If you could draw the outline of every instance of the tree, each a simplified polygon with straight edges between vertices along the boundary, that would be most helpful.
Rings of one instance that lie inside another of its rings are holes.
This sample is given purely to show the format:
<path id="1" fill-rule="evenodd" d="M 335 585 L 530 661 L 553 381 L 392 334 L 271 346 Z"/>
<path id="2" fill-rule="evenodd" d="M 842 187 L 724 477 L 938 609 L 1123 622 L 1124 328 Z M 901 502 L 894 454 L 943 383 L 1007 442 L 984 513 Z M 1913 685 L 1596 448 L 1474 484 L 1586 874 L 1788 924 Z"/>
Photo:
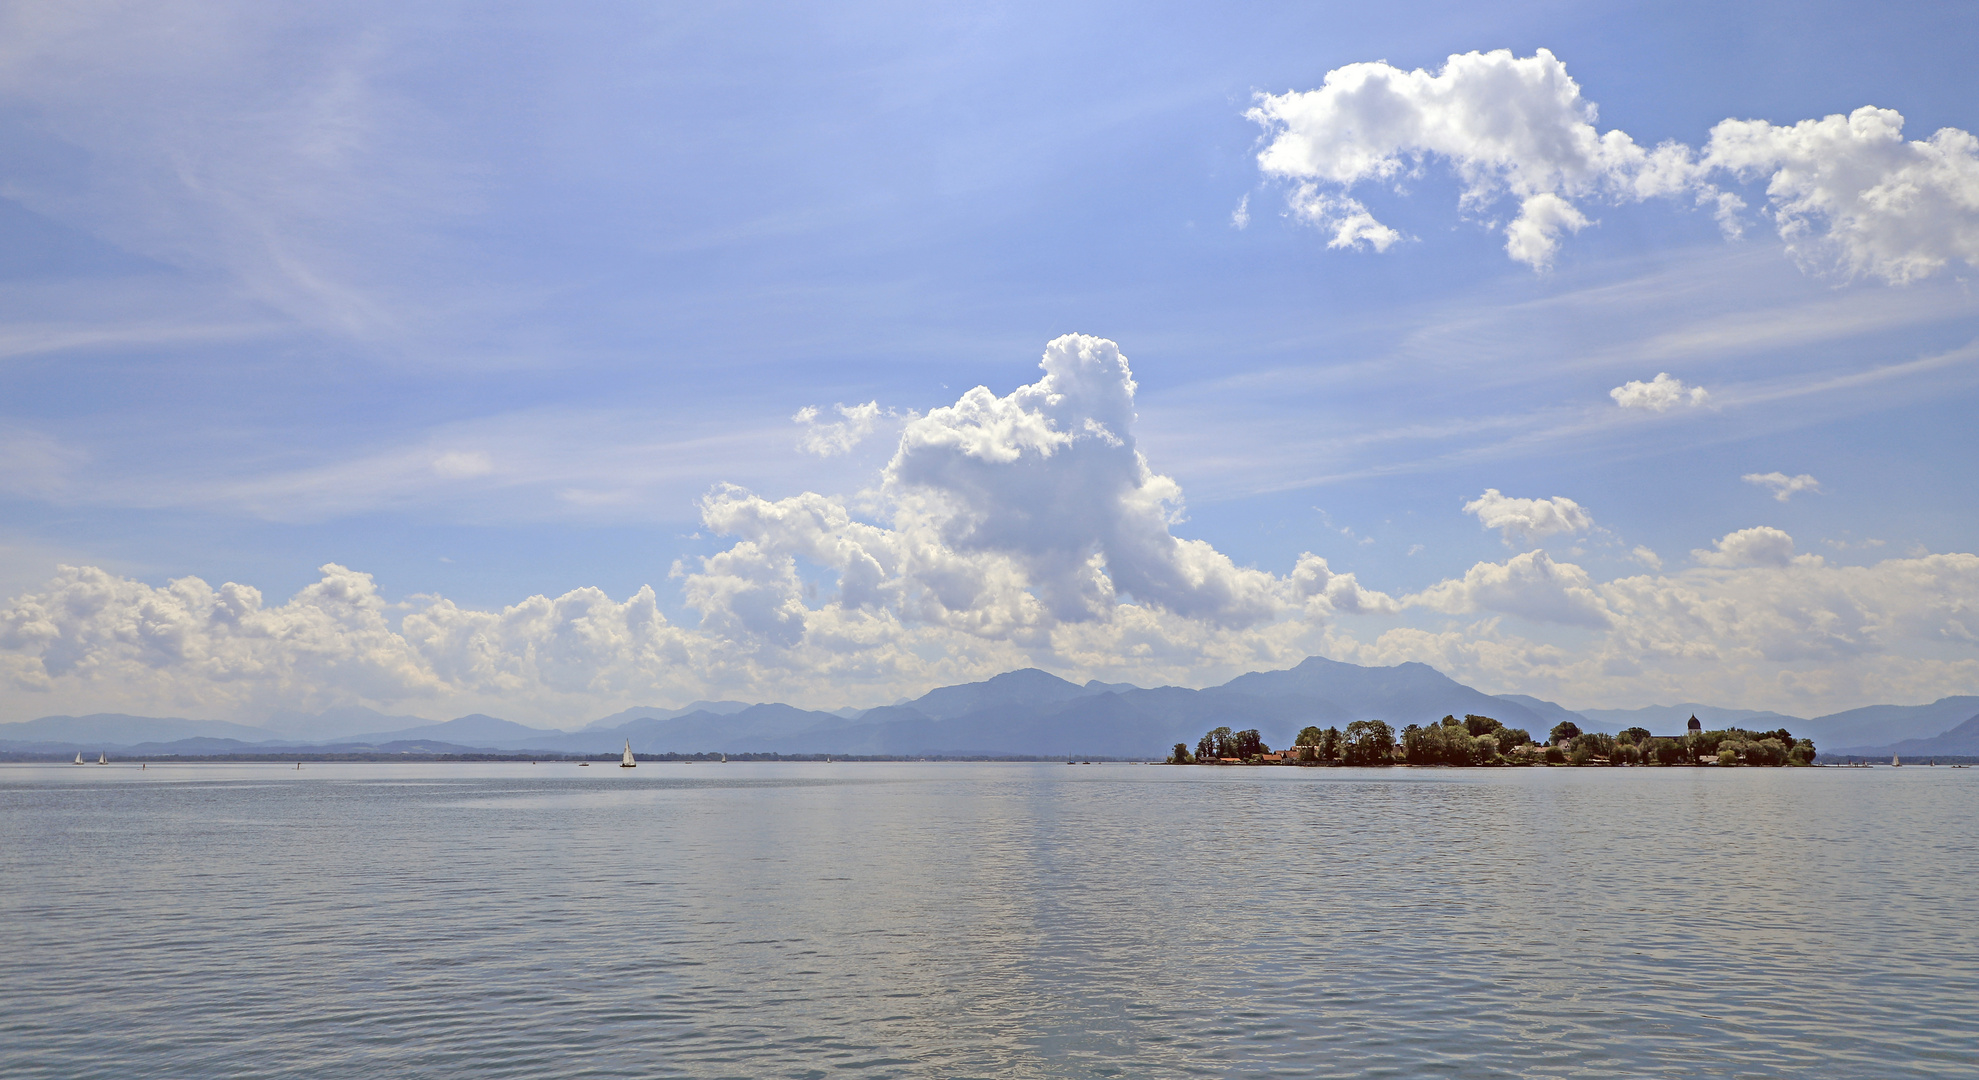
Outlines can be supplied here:
<path id="1" fill-rule="evenodd" d="M 1219 726 L 1206 733 L 1198 743 L 1196 756 L 1199 761 L 1231 758 L 1245 760 L 1270 752 L 1256 728 L 1234 733 L 1229 726 Z"/>
<path id="2" fill-rule="evenodd" d="M 1367 766 L 1384 766 L 1392 764 L 1395 745 L 1394 730 L 1381 720 L 1358 720 L 1347 725 L 1343 755 L 1348 765 Z"/>
<path id="3" fill-rule="evenodd" d="M 1580 735 L 1581 731 L 1575 723 L 1569 720 L 1560 722 L 1553 727 L 1549 734 L 1549 743 L 1556 745 L 1563 740 L 1570 740 Z"/>
<path id="4" fill-rule="evenodd" d="M 1337 727 L 1330 726 L 1324 733 L 1320 744 L 1321 758 L 1329 762 L 1339 759 L 1343 751 L 1343 735 Z"/>
<path id="5" fill-rule="evenodd" d="M 1490 717 L 1472 714 L 1465 714 L 1464 723 L 1469 734 L 1473 737 L 1491 735 L 1502 729 L 1504 725 L 1499 721 Z"/>
<path id="6" fill-rule="evenodd" d="M 1747 743 L 1743 748 L 1743 755 L 1748 764 L 1775 767 L 1785 766 L 1789 760 L 1789 747 L 1770 735 L 1755 742 Z"/>
<path id="7" fill-rule="evenodd" d="M 1307 726 L 1298 733 L 1295 742 L 1295 746 L 1309 746 L 1318 747 L 1323 744 L 1324 733 L 1317 726 Z"/>
<path id="8" fill-rule="evenodd" d="M 1447 716 L 1443 722 L 1425 727 L 1411 724 L 1404 729 L 1401 740 L 1404 757 L 1410 765 L 1442 765 L 1461 766 L 1473 764 L 1478 758 L 1476 741 L 1469 735 L 1464 723 Z"/>
<path id="9" fill-rule="evenodd" d="M 1186 743 L 1179 742 L 1174 745 L 1172 753 L 1168 763 L 1177 765 L 1192 764 L 1194 760 L 1190 754 Z"/>
<path id="10" fill-rule="evenodd" d="M 1611 765 L 1617 762 L 1616 750 L 1617 744 L 1614 737 L 1606 734 L 1589 732 L 1580 734 L 1571 739 L 1567 749 L 1568 757 L 1575 765 L 1587 765 L 1596 757 L 1605 758 Z"/>
<path id="11" fill-rule="evenodd" d="M 1624 730 L 1618 737 L 1621 742 L 1641 745 L 1647 743 L 1652 734 L 1648 729 L 1636 726 Z"/>
<path id="12" fill-rule="evenodd" d="M 1684 740 L 1668 738 L 1651 739 L 1645 749 L 1645 763 L 1653 762 L 1654 764 L 1666 766 L 1678 764 L 1686 759 L 1687 753 Z"/>

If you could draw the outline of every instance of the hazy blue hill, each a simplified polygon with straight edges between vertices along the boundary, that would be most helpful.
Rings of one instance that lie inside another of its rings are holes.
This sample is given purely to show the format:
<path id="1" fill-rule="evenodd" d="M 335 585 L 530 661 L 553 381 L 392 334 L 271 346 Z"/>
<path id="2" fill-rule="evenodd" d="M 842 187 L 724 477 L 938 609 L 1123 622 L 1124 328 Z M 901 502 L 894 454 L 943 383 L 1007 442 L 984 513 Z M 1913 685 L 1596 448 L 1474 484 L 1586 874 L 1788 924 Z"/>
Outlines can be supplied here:
<path id="1" fill-rule="evenodd" d="M 1615 733 L 1631 727 L 1644 727 L 1656 734 L 1682 734 L 1686 729 L 1688 719 L 1695 714 L 1706 729 L 1737 727 L 1752 730 L 1770 730 L 1785 727 L 1798 737 L 1807 736 L 1810 723 L 1807 719 L 1769 711 L 1725 708 L 1690 702 L 1671 705 L 1654 705 L 1630 709 L 1582 709 L 1577 711 L 1591 723 L 1583 726 L 1588 730 Z"/>
<path id="2" fill-rule="evenodd" d="M 1561 722 L 1572 722 L 1585 731 L 1606 730 L 1590 723 L 1588 718 L 1581 713 L 1567 709 L 1554 702 L 1523 694 L 1503 694 L 1494 696 L 1500 701 L 1524 708 L 1538 718 L 1538 727 L 1529 728 L 1528 732 L 1536 738 L 1544 738 L 1546 732 Z M 1513 724 L 1509 726 L 1518 727 L 1522 725 Z"/>
<path id="3" fill-rule="evenodd" d="M 977 682 L 937 688 L 909 702 L 857 712 L 808 710 L 781 703 L 698 702 L 686 709 L 626 709 L 576 732 L 536 728 L 479 713 L 438 723 L 327 736 L 291 734 L 223 722 L 101 714 L 0 725 L 0 750 L 34 752 L 200 753 L 368 750 L 383 752 L 557 751 L 580 753 L 617 752 L 628 740 L 638 753 L 769 751 L 791 753 L 1157 757 L 1215 727 L 1257 728 L 1272 747 L 1286 746 L 1304 725 L 1344 727 L 1357 718 L 1381 719 L 1397 728 L 1470 712 L 1488 715 L 1540 737 L 1564 718 L 1593 731 L 1639 726 L 1672 733 L 1694 712 L 1708 727 L 1786 728 L 1815 740 L 1824 752 L 1850 747 L 1923 756 L 1971 753 L 1979 697 L 1953 697 L 1925 706 L 1872 706 L 1808 720 L 1772 712 L 1718 708 L 1697 703 L 1574 711 L 1526 694 L 1487 695 L 1420 663 L 1370 668 L 1312 656 L 1291 669 L 1250 673 L 1202 690 L 1091 681 L 1082 686 L 1037 669 L 1020 669 Z M 285 723 L 333 727 L 386 715 L 351 707 L 314 714 L 280 714 Z"/>
<path id="4" fill-rule="evenodd" d="M 340 743 L 379 743 L 393 741 L 439 740 L 451 744 L 501 749 L 525 745 L 533 740 L 564 734 L 556 730 L 536 728 L 483 714 L 471 714 L 441 723 L 431 723 L 402 730 L 371 732 L 325 741 Z"/>
<path id="5" fill-rule="evenodd" d="M 1807 722 L 1809 733 L 1824 752 L 1831 746 L 1887 746 L 1914 739 L 1927 739 L 1948 731 L 1979 712 L 1979 696 L 1956 696 L 1941 699 L 1928 705 L 1912 706 L 1875 705 L 1822 716 Z"/>
<path id="6" fill-rule="evenodd" d="M 17 723 L 0 724 L 0 744 L 28 743 L 85 748 L 93 746 L 109 747 L 195 738 L 217 738 L 238 740 L 249 743 L 282 739 L 282 735 L 275 731 L 222 721 L 202 721 L 173 717 L 148 717 L 123 714 L 91 714 L 84 716 L 55 715 Z M 27 749 L 23 745 L 8 749 Z"/>
<path id="7" fill-rule="evenodd" d="M 1931 756 L 1979 756 L 1979 713 L 1951 729 L 1932 737 L 1908 739 L 1885 745 L 1846 747 L 1831 751 L 1823 747 L 1823 753 L 1849 754 L 1879 757 L 1892 754 L 1915 758 L 1927 758 Z"/>
<path id="8" fill-rule="evenodd" d="M 1542 716 L 1516 701 L 1488 695 L 1449 678 L 1425 664 L 1411 662 L 1389 667 L 1365 667 L 1311 656 L 1293 668 L 1280 671 L 1249 673 L 1231 680 L 1220 688 L 1266 698 L 1293 698 L 1330 702 L 1355 718 L 1381 719 L 1399 727 L 1407 723 L 1426 723 L 1447 715 L 1481 714 L 1491 716 L 1510 726 L 1541 736 L 1552 724 L 1541 724 Z"/>
<path id="9" fill-rule="evenodd" d="M 1252 673 L 1206 690 L 1171 687 L 1149 689 L 1094 682 L 1081 686 L 1031 668 L 980 682 L 939 688 L 907 703 L 867 710 L 852 724 L 830 714 L 761 705 L 726 718 L 701 714 L 642 729 L 633 739 L 635 750 L 771 750 L 776 752 L 915 755 L 1160 756 L 1176 742 L 1191 744 L 1212 727 L 1258 728 L 1272 746 L 1288 745 L 1303 726 L 1341 726 L 1362 717 L 1384 719 L 1395 726 L 1432 721 L 1446 714 L 1482 713 L 1543 735 L 1563 709 L 1532 698 L 1537 705 L 1488 696 L 1420 664 L 1370 669 L 1314 658 L 1289 671 Z M 775 726 L 735 723 L 771 709 L 784 710 Z"/>
<path id="10" fill-rule="evenodd" d="M 740 712 L 751 707 L 751 703 L 730 700 L 716 701 L 701 700 L 677 709 L 645 706 L 631 708 L 603 717 L 584 726 L 582 731 L 615 730 L 634 720 L 645 719 L 669 720 L 699 712 L 705 712 L 716 715 L 726 715 Z"/>
<path id="11" fill-rule="evenodd" d="M 365 733 L 409 729 L 435 723 L 431 719 L 412 715 L 388 714 L 362 706 L 340 706 L 313 713 L 294 711 L 279 711 L 272 714 L 267 726 L 278 737 L 317 741 L 359 736 Z"/>
<path id="12" fill-rule="evenodd" d="M 93 748 L 72 744 L 0 745 L 0 750 L 31 753 L 81 753 L 92 759 L 99 749 L 113 761 L 127 757 L 254 755 L 353 753 L 453 754 L 486 752 L 489 748 L 459 745 L 436 740 L 353 741 L 326 743 L 300 743 L 290 740 L 250 742 L 226 738 L 197 737 L 166 741 L 147 741 L 124 746 Z"/>
<path id="13" fill-rule="evenodd" d="M 996 709 L 1023 708 L 1033 709 L 1103 692 L 1105 684 L 1082 686 L 1033 667 L 1004 673 L 984 681 L 938 688 L 905 704 L 931 719 L 944 720 Z"/>
<path id="14" fill-rule="evenodd" d="M 509 749 L 532 749 L 590 753 L 620 750 L 628 739 L 636 753 L 773 751 L 781 749 L 780 740 L 794 733 L 821 726 L 840 727 L 849 721 L 833 713 L 802 709 L 779 703 L 764 703 L 725 713 L 704 710 L 673 717 L 642 716 L 605 730 L 588 728 L 576 733 L 550 732 L 505 746 Z"/>

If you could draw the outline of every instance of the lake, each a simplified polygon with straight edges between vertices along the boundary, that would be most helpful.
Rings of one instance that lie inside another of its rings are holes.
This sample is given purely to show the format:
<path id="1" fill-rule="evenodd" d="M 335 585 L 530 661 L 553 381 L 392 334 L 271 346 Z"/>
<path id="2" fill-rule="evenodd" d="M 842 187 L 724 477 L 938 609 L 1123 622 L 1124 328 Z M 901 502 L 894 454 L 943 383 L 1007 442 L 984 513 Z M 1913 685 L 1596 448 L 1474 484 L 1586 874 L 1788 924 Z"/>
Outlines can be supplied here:
<path id="1" fill-rule="evenodd" d="M 111 765 L 0 765 L 0 907 L 9 938 L 0 969 L 0 1051 L 9 1077 L 1820 1077 L 1979 1076 L 1978 770 L 1938 768 L 1365 770 L 985 763 L 556 764 Z"/>

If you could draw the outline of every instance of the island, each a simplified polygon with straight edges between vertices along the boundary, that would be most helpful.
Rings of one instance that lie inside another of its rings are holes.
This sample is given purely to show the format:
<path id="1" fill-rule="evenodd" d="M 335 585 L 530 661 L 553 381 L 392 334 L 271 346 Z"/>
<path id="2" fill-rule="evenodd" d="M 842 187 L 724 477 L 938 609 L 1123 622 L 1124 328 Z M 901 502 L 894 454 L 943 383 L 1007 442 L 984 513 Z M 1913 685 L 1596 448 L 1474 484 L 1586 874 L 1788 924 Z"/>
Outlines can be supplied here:
<path id="1" fill-rule="evenodd" d="M 1211 765 L 1352 766 L 1652 766 L 1781 767 L 1813 765 L 1817 751 L 1811 739 L 1797 739 L 1787 730 L 1753 731 L 1737 728 L 1705 731 L 1694 716 L 1682 735 L 1657 735 L 1637 726 L 1615 734 L 1582 731 L 1570 720 L 1554 726 L 1543 743 L 1488 716 L 1468 714 L 1460 719 L 1451 714 L 1427 725 L 1409 724 L 1398 734 L 1383 720 L 1356 720 L 1344 728 L 1307 726 L 1299 733 L 1292 748 L 1271 751 L 1255 728 L 1237 731 L 1223 725 L 1207 732 L 1192 751 L 1185 743 L 1176 743 L 1166 763 Z"/>

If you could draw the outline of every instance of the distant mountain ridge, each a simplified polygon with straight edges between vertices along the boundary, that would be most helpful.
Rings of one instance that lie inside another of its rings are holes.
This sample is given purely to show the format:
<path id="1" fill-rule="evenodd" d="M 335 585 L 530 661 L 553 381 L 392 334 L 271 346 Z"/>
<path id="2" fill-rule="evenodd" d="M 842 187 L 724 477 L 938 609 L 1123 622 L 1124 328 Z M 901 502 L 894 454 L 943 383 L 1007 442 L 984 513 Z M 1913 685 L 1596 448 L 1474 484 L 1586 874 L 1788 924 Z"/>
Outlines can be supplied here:
<path id="1" fill-rule="evenodd" d="M 1945 729 L 1979 715 L 1979 697 L 1953 697 L 1922 706 L 1872 706 L 1808 720 L 1771 712 L 1726 709 L 1695 703 L 1634 709 L 1569 710 L 1551 701 L 1520 694 L 1488 695 L 1419 662 L 1372 668 L 1312 656 L 1290 669 L 1247 673 L 1213 688 L 1144 687 L 1093 680 L 1081 685 L 1035 668 L 1016 669 L 982 681 L 935 688 L 915 699 L 867 710 L 808 710 L 781 703 L 702 701 L 677 709 L 638 707 L 603 717 L 577 732 L 537 728 L 478 713 L 438 723 L 352 707 L 318 714 L 335 732 L 300 732 L 308 714 L 278 714 L 286 731 L 213 721 L 102 714 L 0 724 L 0 752 L 57 753 L 111 751 L 185 754 L 421 746 L 483 751 L 600 753 L 630 745 L 639 753 L 716 751 L 911 755 L 1156 756 L 1214 726 L 1257 727 L 1272 746 L 1285 745 L 1303 726 L 1343 726 L 1358 718 L 1382 719 L 1397 727 L 1430 722 L 1444 715 L 1485 714 L 1539 737 L 1564 720 L 1588 730 L 1619 730 L 1630 725 L 1673 730 L 1693 713 L 1712 727 L 1788 728 L 1832 753 L 1852 742 L 1877 751 L 1955 734 Z M 418 723 L 350 732 L 368 720 Z"/>
<path id="2" fill-rule="evenodd" d="M 1952 728 L 1933 737 L 1902 740 L 1886 745 L 1837 748 L 1831 754 L 1879 757 L 1886 755 L 1898 755 L 1914 758 L 1928 758 L 1934 756 L 1979 756 L 1979 713 L 1975 713 L 1972 717 Z"/>

